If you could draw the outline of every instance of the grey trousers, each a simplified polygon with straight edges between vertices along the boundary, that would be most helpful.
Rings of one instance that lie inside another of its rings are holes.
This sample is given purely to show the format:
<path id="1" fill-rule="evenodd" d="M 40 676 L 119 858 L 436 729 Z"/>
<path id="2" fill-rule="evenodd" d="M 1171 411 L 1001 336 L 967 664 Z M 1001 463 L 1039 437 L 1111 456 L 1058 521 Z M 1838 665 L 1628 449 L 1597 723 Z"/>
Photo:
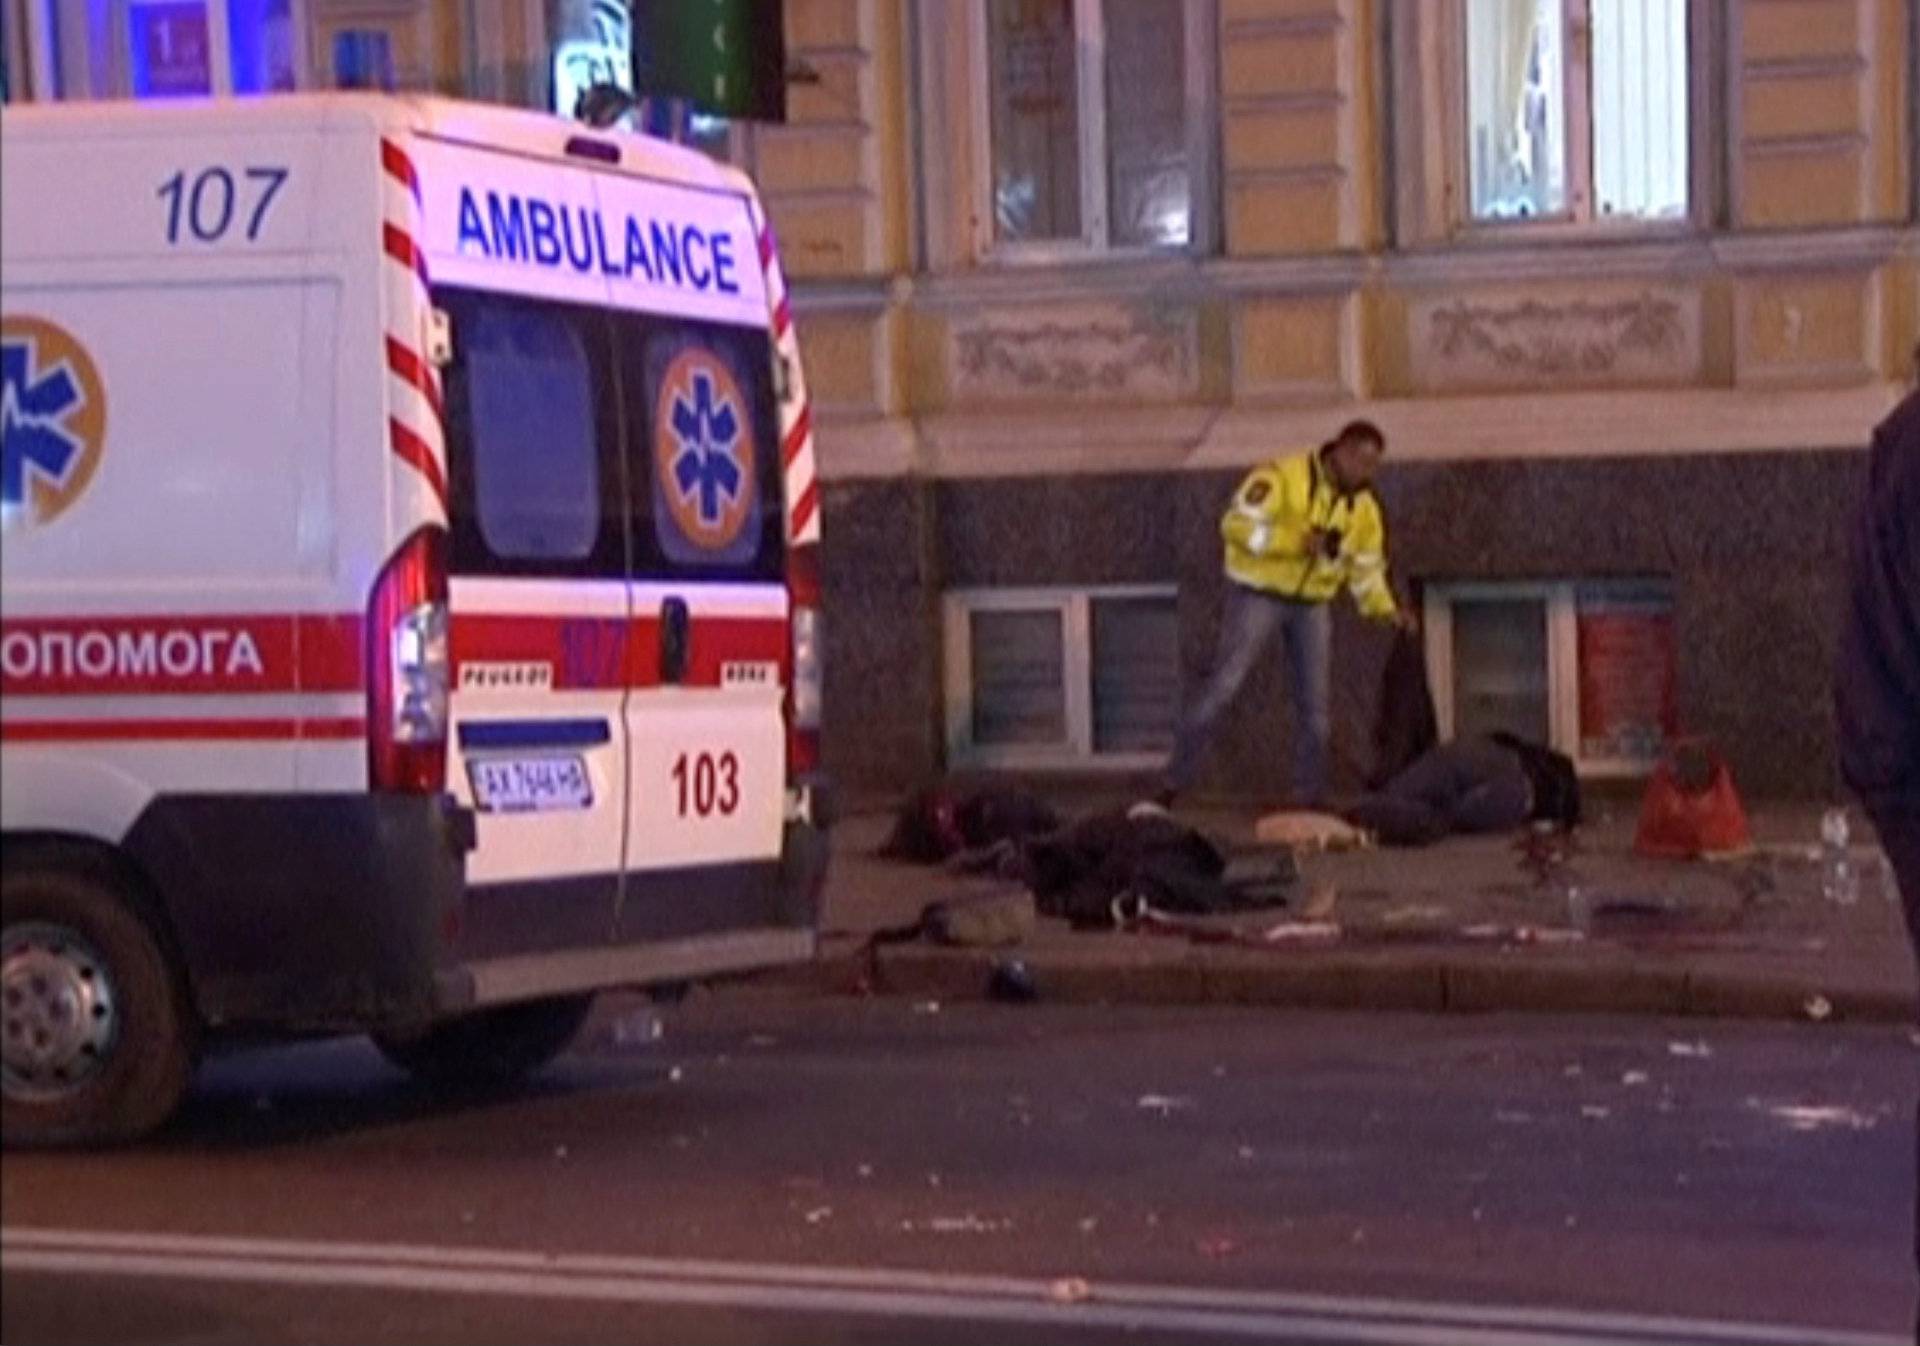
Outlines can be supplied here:
<path id="1" fill-rule="evenodd" d="M 1330 700 L 1330 606 L 1279 598 L 1229 582 L 1216 664 L 1204 687 L 1183 715 L 1164 780 L 1169 791 L 1184 792 L 1195 783 L 1220 716 L 1234 701 L 1276 634 L 1283 639 L 1288 663 L 1288 684 L 1293 713 L 1292 780 L 1297 804 L 1322 804 L 1326 796 L 1331 723 Z"/>

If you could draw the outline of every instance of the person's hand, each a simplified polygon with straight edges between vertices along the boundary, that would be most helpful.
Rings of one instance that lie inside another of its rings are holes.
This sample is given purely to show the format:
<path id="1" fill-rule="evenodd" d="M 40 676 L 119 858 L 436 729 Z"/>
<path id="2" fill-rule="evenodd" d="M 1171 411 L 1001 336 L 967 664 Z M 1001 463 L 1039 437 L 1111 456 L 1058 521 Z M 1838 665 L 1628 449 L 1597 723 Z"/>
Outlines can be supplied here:
<path id="1" fill-rule="evenodd" d="M 1397 607 L 1392 623 L 1399 632 L 1409 635 L 1417 635 L 1420 630 L 1420 621 L 1417 613 L 1405 605 Z"/>

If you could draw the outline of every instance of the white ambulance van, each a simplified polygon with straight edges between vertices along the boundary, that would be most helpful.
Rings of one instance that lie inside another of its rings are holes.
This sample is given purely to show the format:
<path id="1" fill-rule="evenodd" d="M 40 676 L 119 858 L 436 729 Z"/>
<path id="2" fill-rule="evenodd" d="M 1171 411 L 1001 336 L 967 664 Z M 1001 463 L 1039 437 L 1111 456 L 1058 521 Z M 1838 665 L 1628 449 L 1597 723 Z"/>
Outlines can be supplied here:
<path id="1" fill-rule="evenodd" d="M 826 855 L 820 757 L 819 503 L 806 390 L 771 229 L 748 179 L 681 147 L 520 112 L 437 100 L 349 94 L 199 103 L 8 108 L 0 120 L 0 433 L 0 879 L 5 1139 L 10 1143 L 96 1142 L 141 1134 L 171 1113 L 203 1045 L 227 1032 L 369 1032 L 394 1060 L 432 1079 L 486 1083 L 536 1068 L 565 1046 L 598 989 L 678 983 L 810 958 Z"/>

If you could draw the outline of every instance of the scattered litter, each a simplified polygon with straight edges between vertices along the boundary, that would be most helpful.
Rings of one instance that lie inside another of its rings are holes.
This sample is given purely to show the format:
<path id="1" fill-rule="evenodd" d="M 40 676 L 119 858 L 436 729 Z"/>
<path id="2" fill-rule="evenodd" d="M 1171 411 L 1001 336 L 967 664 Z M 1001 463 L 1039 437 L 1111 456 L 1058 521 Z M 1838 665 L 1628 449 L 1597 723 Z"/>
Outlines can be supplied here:
<path id="1" fill-rule="evenodd" d="M 1092 1288 L 1087 1280 L 1078 1277 L 1056 1278 L 1049 1286 L 1048 1296 L 1051 1302 L 1062 1304 L 1074 1304 L 1086 1302 L 1092 1298 Z"/>
<path id="2" fill-rule="evenodd" d="M 684 1072 L 681 1066 L 672 1066 L 668 1073 L 668 1078 L 670 1082 L 677 1083 L 681 1082 L 684 1076 Z"/>
<path id="3" fill-rule="evenodd" d="M 1253 1147 L 1246 1145 L 1242 1145 L 1238 1147 L 1237 1155 L 1239 1159 L 1243 1161 L 1251 1161 L 1255 1156 L 1255 1151 Z"/>
<path id="4" fill-rule="evenodd" d="M 1494 1118 L 1497 1123 L 1508 1125 L 1530 1125 L 1535 1120 L 1531 1114 L 1523 1111 L 1502 1111 L 1495 1111 Z"/>
<path id="5" fill-rule="evenodd" d="M 941 1003 L 937 1000 L 928 1000 L 915 1003 L 914 1008 L 915 1013 L 921 1015 L 938 1015 L 941 1011 Z"/>
<path id="6" fill-rule="evenodd" d="M 1227 1074 L 1226 1068 L 1221 1065 L 1217 1065 L 1212 1068 L 1212 1074 L 1214 1078 L 1225 1078 Z"/>
<path id="7" fill-rule="evenodd" d="M 1158 1213 L 1149 1211 L 1145 1218 L 1145 1222 L 1148 1227 L 1157 1227 L 1160 1223 L 1160 1217 Z"/>
<path id="8" fill-rule="evenodd" d="M 555 1147 L 554 1152 L 554 1157 L 560 1160 L 564 1160 L 568 1157 L 569 1151 L 567 1146 L 563 1144 Z"/>
<path id="9" fill-rule="evenodd" d="M 1910 1045 L 1920 1049 L 1920 1029 L 1910 1029 L 1907 1034 Z"/>
<path id="10" fill-rule="evenodd" d="M 1565 1217 L 1564 1223 L 1564 1227 L 1571 1229 L 1575 1228 L 1578 1222 L 1577 1215 L 1570 1214 Z"/>
<path id="11" fill-rule="evenodd" d="M 1197 1250 L 1204 1256 L 1212 1258 L 1223 1258 L 1231 1256 L 1239 1250 L 1238 1241 L 1226 1236 L 1214 1236 L 1201 1239 L 1197 1244 Z"/>
<path id="12" fill-rule="evenodd" d="M 1644 1071 L 1634 1070 L 1626 1072 L 1621 1076 L 1620 1083 L 1627 1087 L 1639 1087 L 1647 1085 L 1650 1081 L 1650 1076 Z"/>
<path id="13" fill-rule="evenodd" d="M 817 1226 L 830 1218 L 833 1212 L 832 1208 L 828 1206 L 820 1206 L 808 1211 L 804 1218 L 809 1225 Z"/>
<path id="14" fill-rule="evenodd" d="M 1139 1097 L 1137 1101 L 1137 1107 L 1142 1110 L 1157 1111 L 1164 1117 L 1177 1110 L 1185 1110 L 1194 1107 L 1194 1101 L 1190 1097 L 1147 1094 Z"/>
<path id="15" fill-rule="evenodd" d="M 1775 1105 L 1767 1109 L 1770 1115 L 1782 1122 L 1792 1131 L 1804 1133 L 1828 1129 L 1863 1131 L 1875 1129 L 1880 1119 L 1848 1107 L 1836 1106 Z"/>
<path id="16" fill-rule="evenodd" d="M 990 999 L 1006 1003 L 1030 1003 L 1036 1001 L 1039 995 L 1037 984 L 1024 962 L 1016 959 L 996 963 L 988 979 L 987 992 Z"/>
<path id="17" fill-rule="evenodd" d="M 1091 1235 L 1096 1229 L 1098 1225 L 1097 1217 L 1084 1217 L 1078 1221 L 1079 1232 L 1083 1235 Z"/>
<path id="18" fill-rule="evenodd" d="M 1513 928 L 1511 935 L 1513 942 L 1524 945 L 1533 944 L 1549 945 L 1581 942 L 1587 937 L 1585 930 L 1568 927 L 1550 927 L 1521 925 Z"/>
<path id="19" fill-rule="evenodd" d="M 1359 1245 L 1366 1242 L 1366 1231 L 1362 1228 L 1356 1228 L 1353 1232 L 1350 1238 L 1350 1242 L 1355 1245 Z"/>
<path id="20" fill-rule="evenodd" d="M 1340 818 L 1321 812 L 1305 810 L 1287 810 L 1264 815 L 1255 824 L 1255 840 L 1263 846 L 1283 846 L 1298 851 L 1370 849 L 1373 843 L 1372 835 Z"/>
<path id="21" fill-rule="evenodd" d="M 942 1187 L 942 1176 L 937 1172 L 929 1172 L 927 1175 L 927 1181 L 929 1186 L 936 1189 Z"/>
<path id="22" fill-rule="evenodd" d="M 1484 1207 L 1475 1206 L 1471 1213 L 1471 1217 L 1474 1222 L 1478 1223 L 1482 1221 L 1484 1217 Z"/>
<path id="23" fill-rule="evenodd" d="M 1284 920 L 1266 928 L 1261 937 L 1265 942 L 1270 943 L 1338 938 L 1342 929 L 1337 923 L 1322 919 L 1301 920 Z"/>
<path id="24" fill-rule="evenodd" d="M 1831 1017 L 1833 1010 L 1832 1002 L 1823 995 L 1816 994 L 1808 997 L 1804 1004 L 1804 1010 L 1808 1018 L 1816 1022 L 1821 1022 Z"/>
<path id="25" fill-rule="evenodd" d="M 1582 1066 L 1576 1063 L 1569 1065 L 1563 1069 L 1563 1076 L 1569 1078 L 1576 1078 L 1580 1077 L 1584 1074 L 1584 1070 Z"/>
<path id="26" fill-rule="evenodd" d="M 857 1169 L 857 1175 L 864 1179 L 870 1179 L 873 1175 L 874 1171 L 872 1166 L 868 1164 L 860 1164 Z"/>
<path id="27" fill-rule="evenodd" d="M 1668 1052 L 1670 1056 L 1678 1058 L 1704 1059 L 1713 1057 L 1712 1048 L 1704 1041 L 1685 1042 L 1681 1041 L 1673 1041 L 1668 1044 Z"/>
<path id="28" fill-rule="evenodd" d="M 613 1024 L 613 1040 L 616 1045 L 623 1046 L 659 1041 L 664 1035 L 664 1026 L 660 1016 L 650 1010 L 641 1009 L 616 1018 Z"/>
<path id="29" fill-rule="evenodd" d="M 1008 1219 L 984 1219 L 970 1212 L 962 1216 L 939 1216 L 920 1221 L 908 1220 L 901 1222 L 900 1228 L 906 1232 L 924 1232 L 942 1234 L 959 1234 L 1004 1232 L 1012 1228 L 1012 1221 Z"/>
<path id="30" fill-rule="evenodd" d="M 1609 1118 L 1612 1114 L 1612 1109 L 1603 1106 L 1591 1105 L 1584 1105 L 1581 1110 L 1582 1116 L 1594 1120 L 1603 1120 Z"/>

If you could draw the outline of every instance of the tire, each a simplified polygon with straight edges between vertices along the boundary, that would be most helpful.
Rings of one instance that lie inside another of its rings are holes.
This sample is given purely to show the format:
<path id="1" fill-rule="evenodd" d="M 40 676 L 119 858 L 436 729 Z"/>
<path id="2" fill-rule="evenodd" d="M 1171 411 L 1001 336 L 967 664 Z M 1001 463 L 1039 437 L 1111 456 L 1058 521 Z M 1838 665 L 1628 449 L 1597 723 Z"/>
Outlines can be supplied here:
<path id="1" fill-rule="evenodd" d="M 199 1028 L 175 966 L 155 930 L 140 912 L 131 889 L 103 861 L 35 859 L 0 874 L 0 1136 L 8 1147 L 99 1144 L 129 1141 L 154 1130 L 174 1112 L 194 1071 Z"/>
<path id="2" fill-rule="evenodd" d="M 593 1005 L 592 994 L 524 1002 L 481 1011 L 437 1024 L 414 1036 L 374 1035 L 375 1044 L 390 1062 L 436 1088 L 448 1091 L 488 1091 L 511 1085 L 549 1064 L 571 1044 Z"/>

